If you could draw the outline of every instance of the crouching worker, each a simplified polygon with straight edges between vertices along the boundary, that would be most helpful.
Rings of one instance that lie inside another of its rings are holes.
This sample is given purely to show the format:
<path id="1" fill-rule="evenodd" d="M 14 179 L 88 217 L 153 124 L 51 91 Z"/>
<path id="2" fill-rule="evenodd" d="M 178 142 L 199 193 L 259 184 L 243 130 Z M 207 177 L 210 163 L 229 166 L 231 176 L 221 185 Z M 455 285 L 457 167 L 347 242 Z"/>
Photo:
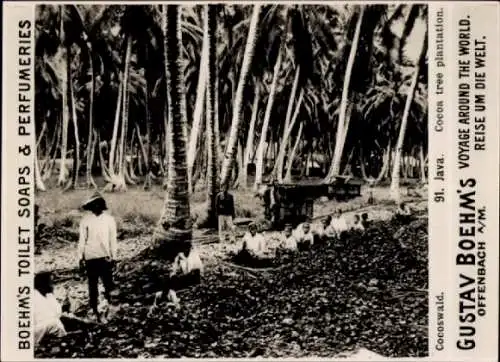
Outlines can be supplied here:
<path id="1" fill-rule="evenodd" d="M 203 264 L 197 250 L 193 247 L 191 243 L 188 243 L 184 252 L 180 252 L 176 257 L 173 263 L 172 270 L 170 274 L 167 289 L 178 290 L 187 288 L 200 283 L 203 270 Z"/>
<path id="2" fill-rule="evenodd" d="M 201 279 L 203 271 L 203 264 L 197 250 L 193 247 L 191 243 L 187 243 L 185 250 L 179 253 L 176 257 L 172 265 L 172 269 L 168 277 L 164 283 L 162 290 L 156 292 L 153 303 L 148 312 L 148 316 L 152 316 L 159 302 L 166 299 L 168 305 L 180 308 L 180 301 L 175 292 L 201 283 Z"/>
<path id="3" fill-rule="evenodd" d="M 330 241 L 334 239 L 336 235 L 334 229 L 331 225 L 332 217 L 328 216 L 323 219 L 321 223 L 315 230 L 315 244 L 320 245 L 327 245 Z"/>
<path id="4" fill-rule="evenodd" d="M 35 275 L 34 282 L 35 291 L 34 298 L 34 342 L 36 348 L 40 343 L 44 337 L 49 336 L 62 337 L 66 335 L 66 330 L 64 325 L 61 320 L 63 310 L 61 305 L 55 297 L 53 293 L 53 287 L 50 272 L 43 272 Z"/>
<path id="5" fill-rule="evenodd" d="M 99 313 L 98 306 L 98 283 L 100 278 L 104 285 L 105 295 L 108 305 L 111 305 L 111 292 L 113 288 L 113 270 L 117 252 L 117 229 L 115 219 L 108 213 L 106 203 L 102 196 L 97 192 L 81 206 L 88 212 L 83 218 L 80 224 L 80 235 L 78 249 L 78 258 L 80 261 L 80 268 L 85 270 L 88 279 L 89 299 L 90 306 L 94 314 L 92 317 L 103 323 L 107 323 L 106 315 Z"/>
<path id="6" fill-rule="evenodd" d="M 310 220 L 308 219 L 301 224 L 299 224 L 295 230 L 294 235 L 297 241 L 297 246 L 299 251 L 309 250 L 314 243 L 314 234 L 311 228 Z"/>

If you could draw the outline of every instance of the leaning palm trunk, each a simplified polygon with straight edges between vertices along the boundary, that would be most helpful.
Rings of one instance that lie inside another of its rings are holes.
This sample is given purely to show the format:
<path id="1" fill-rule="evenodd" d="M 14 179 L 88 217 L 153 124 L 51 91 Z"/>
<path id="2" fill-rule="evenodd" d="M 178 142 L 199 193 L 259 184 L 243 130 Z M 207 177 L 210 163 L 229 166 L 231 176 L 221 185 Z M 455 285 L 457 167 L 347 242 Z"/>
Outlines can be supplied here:
<path id="1" fill-rule="evenodd" d="M 262 184 L 262 180 L 264 171 L 265 155 L 265 149 L 267 136 L 272 109 L 276 92 L 276 88 L 279 72 L 281 67 L 282 53 L 280 50 L 274 69 L 270 92 L 264 116 L 263 124 L 258 147 L 257 149 L 256 166 L 255 180 L 254 187 L 255 191 Z"/>
<path id="2" fill-rule="evenodd" d="M 215 35 L 216 23 L 216 5 L 205 5 L 205 25 L 208 30 L 207 33 L 208 63 L 206 77 L 207 84 L 206 121 L 207 164 L 206 182 L 207 186 L 207 213 L 205 222 L 202 223 L 204 227 L 217 228 L 216 209 L 217 181 L 217 146 L 215 141 L 214 122 L 215 113 L 214 105 L 215 101 L 214 96 L 215 86 L 213 77 L 216 71 L 215 55 L 216 49 Z"/>
<path id="3" fill-rule="evenodd" d="M 203 109 L 205 102 L 205 96 L 207 85 L 208 52 L 208 34 L 207 23 L 205 20 L 203 43 L 200 61 L 198 82 L 192 125 L 187 156 L 188 174 L 192 180 L 193 176 L 193 172 L 194 164 L 198 147 L 198 140 L 200 132 Z M 190 182 L 190 193 L 192 190 L 192 182 Z"/>
<path id="4" fill-rule="evenodd" d="M 290 124 L 292 113 L 294 103 L 299 80 L 300 72 L 300 65 L 298 65 L 296 70 L 293 84 L 288 105 L 285 119 L 285 123 L 284 132 L 288 129 Z"/>
<path id="5" fill-rule="evenodd" d="M 292 150 L 289 158 L 288 159 L 286 167 L 287 169 L 285 177 L 283 181 L 289 183 L 291 182 L 291 174 L 293 166 L 293 162 L 295 158 L 301 139 L 303 128 L 303 123 L 301 123 L 299 127 L 299 128 L 295 143 Z"/>
<path id="6" fill-rule="evenodd" d="M 260 86 L 257 82 L 252 108 L 252 113 L 248 132 L 246 144 L 244 152 L 243 161 L 243 168 L 241 171 L 241 186 L 246 189 L 248 185 L 248 165 L 249 165 L 254 145 L 253 146 L 254 140 L 255 126 L 257 118 L 258 111 L 258 107 L 260 95 Z"/>
<path id="7" fill-rule="evenodd" d="M 255 49 L 255 45 L 257 33 L 257 26 L 261 9 L 261 5 L 256 3 L 253 7 L 253 11 L 250 24 L 239 80 L 233 105 L 232 119 L 229 138 L 227 144 L 222 166 L 221 175 L 221 186 L 228 186 L 234 164 L 235 159 L 235 155 L 242 116 L 243 91 L 247 80 Z"/>
<path id="8" fill-rule="evenodd" d="M 342 158 L 342 154 L 349 125 L 349 117 L 347 117 L 348 104 L 349 100 L 349 91 L 350 81 L 354 64 L 359 41 L 364 11 L 364 6 L 362 5 L 357 21 L 353 40 L 351 46 L 344 79 L 341 100 L 336 136 L 336 140 L 333 157 L 332 164 L 325 180 L 327 182 L 331 182 L 335 176 L 339 175 Z"/>
<path id="9" fill-rule="evenodd" d="M 187 136 L 185 132 L 187 120 L 182 102 L 184 91 L 181 58 L 182 41 L 180 15 L 180 5 L 163 5 L 162 10 L 165 60 L 166 90 L 168 109 L 169 129 L 167 133 L 169 160 L 168 164 L 167 185 L 164 207 L 155 234 L 155 240 L 165 258 L 170 259 L 187 243 L 191 243 L 192 231 L 192 224 L 190 212 L 188 179 L 186 150 Z"/>
<path id="10" fill-rule="evenodd" d="M 285 136 L 289 127 L 292 116 L 292 112 L 299 79 L 300 73 L 300 64 L 296 70 L 293 84 L 292 88 L 285 118 L 285 124 L 283 130 L 283 134 L 282 143 L 279 148 L 278 159 L 275 163 L 273 170 L 273 174 L 279 178 L 277 179 L 282 179 L 282 174 L 280 177 L 278 174 L 278 169 L 283 170 L 283 160 L 280 161 L 280 156 L 282 152 L 283 146 L 286 150 L 289 146 L 288 141 Z"/>
<path id="11" fill-rule="evenodd" d="M 73 166 L 73 173 L 71 182 L 67 185 L 65 189 L 76 189 L 78 186 L 79 175 L 80 165 L 80 145 L 79 136 L 77 115 L 76 108 L 76 104 L 74 96 L 74 91 L 73 86 L 70 80 L 69 89 L 71 105 L 72 119 L 74 134 L 74 143 Z"/>
<path id="12" fill-rule="evenodd" d="M 284 161 L 289 142 L 290 135 L 292 131 L 298 116 L 304 93 L 302 89 L 295 108 L 294 114 L 291 120 L 288 125 L 288 128 L 284 130 L 284 133 L 278 155 L 276 163 L 275 172 L 278 182 L 283 182 L 283 171 Z"/>
<path id="13" fill-rule="evenodd" d="M 426 32 L 417 65 L 414 72 L 408 92 L 400 128 L 395 150 L 394 161 L 391 178 L 390 193 L 391 199 L 396 202 L 400 202 L 400 173 L 402 152 L 407 125 L 411 107 L 416 89 L 421 69 L 421 65 L 427 52 L 427 32 Z"/>

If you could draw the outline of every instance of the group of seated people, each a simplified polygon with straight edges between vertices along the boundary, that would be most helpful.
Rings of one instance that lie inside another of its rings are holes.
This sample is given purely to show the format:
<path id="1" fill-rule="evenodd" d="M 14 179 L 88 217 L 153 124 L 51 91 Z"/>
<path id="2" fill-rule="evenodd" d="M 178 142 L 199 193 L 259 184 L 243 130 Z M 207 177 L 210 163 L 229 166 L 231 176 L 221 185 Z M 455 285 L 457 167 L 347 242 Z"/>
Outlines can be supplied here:
<path id="1" fill-rule="evenodd" d="M 298 225 L 294 230 L 291 224 L 287 224 L 282 232 L 278 235 L 279 241 L 279 250 L 295 251 L 306 250 L 313 245 L 318 245 L 325 244 L 332 240 L 340 239 L 345 232 L 352 230 L 364 231 L 368 224 L 368 214 L 364 213 L 361 215 L 355 214 L 353 219 L 346 218 L 341 211 L 337 211 L 334 216 L 328 216 L 323 219 L 321 223 L 316 224 L 312 224 L 309 219 Z M 252 223 L 242 239 L 241 247 L 238 256 L 250 259 L 271 257 L 273 251 L 268 247 L 266 238 L 263 232 L 261 232 L 255 223 Z"/>

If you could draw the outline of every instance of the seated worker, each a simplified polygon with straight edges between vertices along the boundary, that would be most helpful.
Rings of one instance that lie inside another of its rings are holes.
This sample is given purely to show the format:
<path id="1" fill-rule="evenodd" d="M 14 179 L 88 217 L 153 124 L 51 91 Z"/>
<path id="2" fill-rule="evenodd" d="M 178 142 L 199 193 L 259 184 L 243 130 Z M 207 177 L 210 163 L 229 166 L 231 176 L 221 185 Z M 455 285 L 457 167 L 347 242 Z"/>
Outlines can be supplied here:
<path id="1" fill-rule="evenodd" d="M 352 225 L 351 229 L 356 231 L 361 231 L 361 233 L 365 229 L 362 223 L 361 218 L 359 214 L 355 214 L 354 217 L 354 222 Z"/>
<path id="2" fill-rule="evenodd" d="M 246 250 L 254 256 L 262 256 L 266 250 L 265 241 L 263 235 L 259 231 L 256 224 L 253 223 L 249 225 L 249 231 L 244 235 L 243 239 L 242 250 Z"/>
<path id="3" fill-rule="evenodd" d="M 256 267 L 263 267 L 269 265 L 270 260 L 263 235 L 258 230 L 257 226 L 253 223 L 249 225 L 249 230 L 242 239 L 242 245 L 240 250 L 234 257 L 234 262 L 238 264 Z"/>
<path id="4" fill-rule="evenodd" d="M 342 234 L 348 231 L 349 227 L 344 215 L 343 215 L 341 210 L 339 210 L 335 213 L 335 217 L 332 219 L 331 224 L 332 227 L 335 231 L 337 239 L 338 237 L 339 239 L 342 235 Z"/>
<path id="5" fill-rule="evenodd" d="M 281 239 L 280 247 L 286 250 L 292 251 L 296 251 L 297 249 L 297 241 L 293 234 L 292 225 L 290 224 L 286 224 L 280 239 Z"/>
<path id="6" fill-rule="evenodd" d="M 328 216 L 323 219 L 321 223 L 315 230 L 316 241 L 317 241 L 322 244 L 326 243 L 330 240 L 335 238 L 336 234 L 334 229 L 331 225 L 332 217 Z"/>
<path id="7" fill-rule="evenodd" d="M 43 272 L 35 275 L 34 282 L 35 291 L 34 298 L 34 339 L 35 347 L 37 347 L 45 336 L 50 335 L 58 337 L 62 337 L 66 335 L 66 330 L 61 318 L 63 311 L 61 305 L 55 297 L 53 293 L 53 287 L 50 272 Z"/>
<path id="8" fill-rule="evenodd" d="M 396 211 L 396 214 L 404 216 L 408 216 L 411 215 L 411 210 L 405 202 L 401 202 L 398 207 Z"/>
<path id="9" fill-rule="evenodd" d="M 362 221 L 361 222 L 364 228 L 367 229 L 369 226 L 371 222 L 369 221 L 368 217 L 368 213 L 364 212 L 361 216 Z"/>
<path id="10" fill-rule="evenodd" d="M 306 221 L 298 225 L 294 232 L 294 236 L 297 241 L 297 245 L 299 250 L 306 250 L 310 248 L 314 243 L 314 234 L 311 228 L 310 221 L 308 218 Z"/>

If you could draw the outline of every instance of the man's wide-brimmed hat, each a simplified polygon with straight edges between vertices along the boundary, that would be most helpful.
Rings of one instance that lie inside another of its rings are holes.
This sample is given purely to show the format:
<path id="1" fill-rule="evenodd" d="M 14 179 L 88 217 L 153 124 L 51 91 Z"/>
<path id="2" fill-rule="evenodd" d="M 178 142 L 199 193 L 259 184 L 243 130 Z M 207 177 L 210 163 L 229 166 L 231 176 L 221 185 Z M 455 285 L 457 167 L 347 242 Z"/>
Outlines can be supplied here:
<path id="1" fill-rule="evenodd" d="M 104 199 L 102 195 L 98 192 L 96 190 L 96 192 L 82 204 L 81 207 L 84 208 L 90 204 L 98 200 L 100 200 L 104 201 Z"/>

